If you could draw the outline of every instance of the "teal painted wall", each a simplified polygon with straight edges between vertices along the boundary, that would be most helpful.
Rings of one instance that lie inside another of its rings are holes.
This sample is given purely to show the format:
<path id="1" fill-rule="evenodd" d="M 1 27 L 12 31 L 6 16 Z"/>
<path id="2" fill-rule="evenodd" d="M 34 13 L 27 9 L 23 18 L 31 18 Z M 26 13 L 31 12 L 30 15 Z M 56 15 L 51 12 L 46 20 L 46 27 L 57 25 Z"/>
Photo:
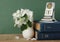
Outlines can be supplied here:
<path id="1" fill-rule="evenodd" d="M 22 8 L 27 9 L 25 8 L 32 10 L 34 13 L 34 20 L 40 20 L 43 16 L 45 9 L 46 2 L 55 2 L 56 4 L 55 13 L 56 11 L 56 19 L 59 20 L 60 20 L 60 7 L 59 3 L 60 5 L 60 0 L 0 0 L 0 34 L 12 34 L 13 33 L 14 34 L 21 33 L 20 29 L 16 27 L 13 27 L 14 22 L 13 21 L 12 13 L 14 13 L 17 9 L 21 9 Z"/>

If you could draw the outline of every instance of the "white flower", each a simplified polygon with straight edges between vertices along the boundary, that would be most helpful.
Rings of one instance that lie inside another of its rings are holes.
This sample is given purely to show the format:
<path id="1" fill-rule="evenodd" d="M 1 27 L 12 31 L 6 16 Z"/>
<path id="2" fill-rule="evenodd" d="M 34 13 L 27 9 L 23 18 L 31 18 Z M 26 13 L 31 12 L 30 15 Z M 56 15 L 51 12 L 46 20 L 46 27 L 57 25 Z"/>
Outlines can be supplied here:
<path id="1" fill-rule="evenodd" d="M 25 9 L 21 9 L 21 13 L 23 17 L 27 12 Z"/>
<path id="2" fill-rule="evenodd" d="M 16 19 L 14 18 L 19 18 L 20 16 L 20 14 L 14 13 L 13 14 L 13 18 Z"/>
<path id="3" fill-rule="evenodd" d="M 33 13 L 34 12 L 30 11 L 28 13 L 28 18 L 32 23 L 33 19 Z"/>
<path id="4" fill-rule="evenodd" d="M 20 12 L 20 10 L 17 10 L 16 13 L 19 14 Z"/>
<path id="5" fill-rule="evenodd" d="M 16 18 L 15 21 L 14 27 L 18 25 L 19 25 L 20 21 L 19 22 Z"/>
<path id="6" fill-rule="evenodd" d="M 23 23 L 24 24 L 27 24 L 27 21 L 25 21 L 25 17 L 24 17 L 23 16 L 26 14 L 28 16 L 28 20 L 32 22 L 33 20 L 33 12 L 28 9 L 20 9 L 22 10 L 18 10 L 14 13 L 13 13 L 12 17 L 13 15 L 14 23 L 15 21 L 14 28 L 16 26 L 21 27 Z M 21 17 L 22 17 L 23 17 L 22 19 Z"/>
<path id="7" fill-rule="evenodd" d="M 24 16 L 24 9 L 21 9 L 20 13 L 21 11 L 21 16 Z"/>

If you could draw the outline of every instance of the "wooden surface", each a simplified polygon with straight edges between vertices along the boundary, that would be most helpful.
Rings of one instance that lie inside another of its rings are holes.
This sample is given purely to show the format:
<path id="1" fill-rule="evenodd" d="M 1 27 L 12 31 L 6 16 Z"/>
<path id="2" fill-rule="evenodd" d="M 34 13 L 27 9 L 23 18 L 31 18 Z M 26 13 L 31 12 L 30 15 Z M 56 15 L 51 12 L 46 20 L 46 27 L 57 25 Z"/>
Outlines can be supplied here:
<path id="1" fill-rule="evenodd" d="M 31 41 L 33 40 L 26 40 L 22 38 L 18 40 L 1 40 L 0 42 L 60 42 L 60 40 L 38 40 L 40 41 L 35 40 Z"/>
<path id="2" fill-rule="evenodd" d="M 18 34 L 2 34 L 4 35 L 0 34 L 0 42 L 60 42 L 60 40 L 27 40 L 22 37 L 22 35 Z M 18 39 L 14 38 L 17 36 L 21 37 Z"/>

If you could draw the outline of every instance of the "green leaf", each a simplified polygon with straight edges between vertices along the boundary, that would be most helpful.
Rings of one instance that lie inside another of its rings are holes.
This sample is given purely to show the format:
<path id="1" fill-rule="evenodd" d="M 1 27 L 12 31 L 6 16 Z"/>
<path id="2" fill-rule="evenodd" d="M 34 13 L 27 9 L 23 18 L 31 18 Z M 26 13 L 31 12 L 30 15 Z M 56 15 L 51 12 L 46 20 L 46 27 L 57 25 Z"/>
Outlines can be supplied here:
<path id="1" fill-rule="evenodd" d="M 29 20 L 28 19 L 28 17 L 26 13 L 23 17 L 20 18 L 24 18 L 25 16 L 25 21 Z"/>
<path id="2" fill-rule="evenodd" d="M 29 20 L 28 19 L 28 17 L 25 13 L 24 18 L 25 16 L 25 21 Z"/>
<path id="3" fill-rule="evenodd" d="M 21 31 L 25 30 L 26 28 L 27 30 L 27 24 L 23 24 L 21 27 Z"/>
<path id="4" fill-rule="evenodd" d="M 29 27 L 32 27 L 32 22 L 30 22 L 29 19 L 27 23 Z"/>
<path id="5" fill-rule="evenodd" d="M 26 20 L 28 18 L 29 17 L 25 14 L 24 16 Z"/>
<path id="6" fill-rule="evenodd" d="M 22 17 L 21 18 L 25 17 L 27 20 L 28 16 L 26 14 Z"/>
<path id="7" fill-rule="evenodd" d="M 20 18 L 17 18 L 18 21 Z"/>

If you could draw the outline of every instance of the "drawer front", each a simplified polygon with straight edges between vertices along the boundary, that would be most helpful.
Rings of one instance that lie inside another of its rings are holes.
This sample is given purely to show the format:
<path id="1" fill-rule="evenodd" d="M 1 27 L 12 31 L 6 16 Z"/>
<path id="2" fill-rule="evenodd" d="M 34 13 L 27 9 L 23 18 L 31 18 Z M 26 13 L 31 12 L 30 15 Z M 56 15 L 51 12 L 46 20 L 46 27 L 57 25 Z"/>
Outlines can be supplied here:
<path id="1" fill-rule="evenodd" d="M 43 31 L 60 31 L 60 23 L 42 23 L 40 24 L 41 28 L 40 30 Z"/>
<path id="2" fill-rule="evenodd" d="M 46 39 L 47 40 L 51 39 L 52 40 L 56 39 L 60 39 L 60 33 L 38 33 L 38 38 L 36 39 L 41 40 Z"/>

